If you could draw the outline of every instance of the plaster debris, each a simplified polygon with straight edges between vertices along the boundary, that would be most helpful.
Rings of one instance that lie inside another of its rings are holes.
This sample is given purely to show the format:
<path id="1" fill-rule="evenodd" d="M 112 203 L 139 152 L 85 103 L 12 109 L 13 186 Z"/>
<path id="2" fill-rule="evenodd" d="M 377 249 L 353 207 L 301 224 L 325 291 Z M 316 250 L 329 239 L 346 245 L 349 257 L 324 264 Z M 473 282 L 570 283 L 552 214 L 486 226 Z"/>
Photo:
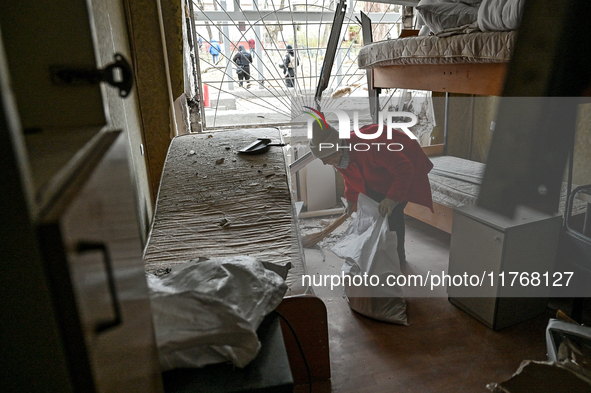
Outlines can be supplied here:
<path id="1" fill-rule="evenodd" d="M 223 157 L 215 161 L 215 164 L 218 165 L 222 164 L 223 163 L 225 159 Z"/>
<path id="2" fill-rule="evenodd" d="M 197 153 L 193 150 L 190 150 L 189 155 L 193 155 Z"/>
<path id="3" fill-rule="evenodd" d="M 252 183 L 248 185 L 252 186 L 257 186 L 261 184 L 259 183 Z"/>
<path id="4" fill-rule="evenodd" d="M 223 229 L 224 228 L 230 225 L 229 219 L 228 221 L 226 218 L 224 218 L 220 221 L 220 225 Z"/>

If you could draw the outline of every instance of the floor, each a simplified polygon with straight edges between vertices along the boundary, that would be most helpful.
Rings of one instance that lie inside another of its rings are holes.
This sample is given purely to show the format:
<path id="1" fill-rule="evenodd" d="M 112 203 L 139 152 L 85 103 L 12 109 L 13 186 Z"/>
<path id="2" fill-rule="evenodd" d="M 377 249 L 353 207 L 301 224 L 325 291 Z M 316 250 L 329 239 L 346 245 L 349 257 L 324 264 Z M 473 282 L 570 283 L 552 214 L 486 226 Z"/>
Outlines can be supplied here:
<path id="1" fill-rule="evenodd" d="M 351 310 L 342 295 L 342 288 L 315 287 L 316 294 L 325 302 L 328 312 L 332 380 L 330 385 L 316 385 L 312 391 L 358 392 L 490 392 L 485 386 L 492 382 L 500 382 L 510 377 L 524 359 L 546 360 L 545 330 L 548 320 L 555 313 L 550 310 L 536 318 L 495 332 L 450 303 L 444 291 L 436 292 L 433 296 L 407 297 L 408 326 L 395 325 L 370 319 Z M 450 235 L 411 218 L 407 218 L 406 248 L 409 271 L 425 274 L 428 269 L 447 268 L 449 252 Z M 343 262 L 329 250 L 346 226 L 344 225 L 314 249 L 305 249 L 309 274 L 338 274 Z M 302 223 L 303 231 L 314 232 L 314 227 L 322 227 L 331 221 L 316 219 Z"/>

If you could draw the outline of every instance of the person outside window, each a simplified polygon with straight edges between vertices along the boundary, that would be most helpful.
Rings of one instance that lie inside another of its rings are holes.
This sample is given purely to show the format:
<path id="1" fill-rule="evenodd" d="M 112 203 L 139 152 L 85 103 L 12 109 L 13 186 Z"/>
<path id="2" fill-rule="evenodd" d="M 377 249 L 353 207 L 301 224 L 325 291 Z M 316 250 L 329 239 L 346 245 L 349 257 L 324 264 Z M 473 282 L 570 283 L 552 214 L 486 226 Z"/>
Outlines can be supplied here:
<path id="1" fill-rule="evenodd" d="M 279 65 L 283 70 L 286 85 L 289 89 L 295 87 L 295 70 L 299 62 L 297 58 L 291 45 L 286 45 L 287 52 L 283 60 L 283 63 Z"/>
<path id="2" fill-rule="evenodd" d="M 250 53 L 246 52 L 245 47 L 239 44 L 239 50 L 234 57 L 233 60 L 237 67 L 237 73 L 239 81 L 239 86 L 243 88 L 243 80 L 247 82 L 247 89 L 248 87 L 248 82 L 250 79 L 250 64 L 252 60 Z"/>
<path id="3" fill-rule="evenodd" d="M 406 263 L 404 208 L 410 202 L 427 207 L 433 212 L 433 206 L 428 174 L 434 166 L 425 154 L 418 142 L 399 130 L 392 130 L 392 139 L 387 139 L 386 132 L 371 141 L 361 138 L 353 132 L 350 133 L 350 139 L 340 140 L 338 132 L 330 126 L 322 128 L 314 121 L 313 126 L 313 137 L 308 144 L 315 157 L 321 159 L 324 165 L 332 165 L 342 174 L 345 184 L 345 197 L 348 203 L 347 212 L 351 213 L 356 210 L 356 205 L 359 194 L 363 193 L 379 203 L 379 211 L 382 216 L 388 216 L 389 230 L 397 232 L 397 251 L 401 263 Z M 371 124 L 361 128 L 359 132 L 365 134 L 376 134 L 379 124 Z M 359 151 L 354 148 L 358 143 L 371 146 L 368 151 Z M 387 149 L 390 144 L 397 144 L 397 149 Z"/>
<path id="4" fill-rule="evenodd" d="M 248 41 L 250 49 L 250 53 L 252 57 L 254 55 L 255 47 L 255 40 L 251 37 Z"/>
<path id="5" fill-rule="evenodd" d="M 214 38 L 211 42 L 210 49 L 209 47 L 209 52 L 212 56 L 212 60 L 214 65 L 218 62 L 219 56 L 221 52 L 221 50 L 220 46 Z"/>

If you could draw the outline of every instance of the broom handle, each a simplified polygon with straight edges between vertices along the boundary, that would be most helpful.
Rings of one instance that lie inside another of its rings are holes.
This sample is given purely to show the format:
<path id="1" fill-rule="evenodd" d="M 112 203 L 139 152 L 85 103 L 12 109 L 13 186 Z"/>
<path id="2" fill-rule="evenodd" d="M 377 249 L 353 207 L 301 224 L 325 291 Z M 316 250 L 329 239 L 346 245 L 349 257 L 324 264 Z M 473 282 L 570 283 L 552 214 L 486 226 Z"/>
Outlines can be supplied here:
<path id="1" fill-rule="evenodd" d="M 562 311 L 560 310 L 558 310 L 556 316 L 556 318 L 561 320 L 579 325 L 579 323 L 572 319 Z"/>
<path id="2" fill-rule="evenodd" d="M 322 232 L 325 236 L 331 233 L 343 223 L 345 222 L 345 221 L 349 216 L 349 214 L 345 213 L 324 229 Z"/>

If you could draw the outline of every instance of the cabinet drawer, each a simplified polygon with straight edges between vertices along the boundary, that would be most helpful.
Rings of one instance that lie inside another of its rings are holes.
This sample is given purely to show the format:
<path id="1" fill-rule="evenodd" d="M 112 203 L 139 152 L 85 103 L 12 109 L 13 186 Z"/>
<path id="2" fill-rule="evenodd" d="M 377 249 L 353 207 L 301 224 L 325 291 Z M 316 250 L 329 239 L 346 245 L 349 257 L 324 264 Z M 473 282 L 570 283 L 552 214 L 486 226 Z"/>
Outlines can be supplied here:
<path id="1" fill-rule="evenodd" d="M 141 243 L 130 173 L 126 156 L 125 135 L 120 135 L 56 223 L 52 226 L 59 236 L 63 251 L 63 263 L 66 267 L 71 283 L 56 290 L 67 293 L 69 285 L 76 307 L 84 349 L 78 348 L 74 356 L 86 356 L 96 392 L 124 391 L 161 392 L 160 368 L 158 364 L 147 285 L 142 259 Z M 52 264 L 59 270 L 60 260 L 54 256 Z M 69 328 L 72 336 L 78 333 Z M 61 294 L 64 299 L 68 294 Z"/>

